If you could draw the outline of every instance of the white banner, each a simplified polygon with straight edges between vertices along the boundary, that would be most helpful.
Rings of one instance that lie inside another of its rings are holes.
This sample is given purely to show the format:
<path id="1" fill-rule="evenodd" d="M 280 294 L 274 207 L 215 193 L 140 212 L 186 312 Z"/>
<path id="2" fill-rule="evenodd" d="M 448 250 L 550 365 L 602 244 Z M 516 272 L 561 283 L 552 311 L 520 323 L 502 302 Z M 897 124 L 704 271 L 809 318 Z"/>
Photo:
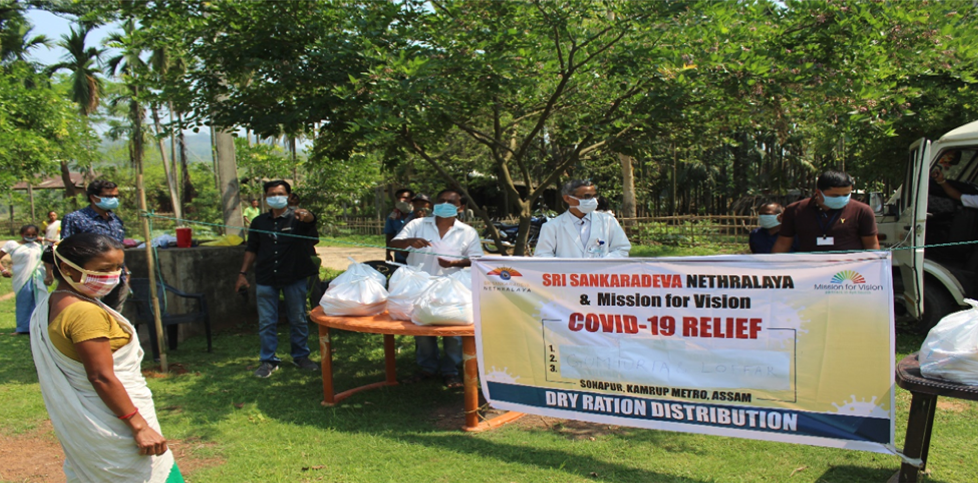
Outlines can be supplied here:
<path id="1" fill-rule="evenodd" d="M 473 262 L 473 288 L 479 363 L 484 394 L 494 407 L 563 418 L 648 428 L 742 437 L 892 453 L 894 426 L 894 347 L 891 266 L 887 252 L 829 255 L 806 254 L 645 259 L 544 259 L 513 257 L 486 257 Z"/>

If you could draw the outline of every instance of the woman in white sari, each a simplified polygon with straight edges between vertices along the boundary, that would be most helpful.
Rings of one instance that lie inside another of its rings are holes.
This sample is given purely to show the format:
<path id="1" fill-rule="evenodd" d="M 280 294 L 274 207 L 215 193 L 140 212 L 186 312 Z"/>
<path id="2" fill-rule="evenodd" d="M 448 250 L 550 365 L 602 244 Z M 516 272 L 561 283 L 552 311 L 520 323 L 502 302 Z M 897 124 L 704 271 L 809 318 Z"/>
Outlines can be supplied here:
<path id="1" fill-rule="evenodd" d="M 121 243 L 103 235 L 87 233 L 70 236 L 44 255 L 45 261 L 53 264 L 59 287 L 35 309 L 30 325 L 32 349 L 45 404 L 66 457 L 64 469 L 68 482 L 128 482 L 175 483 L 183 481 L 157 421 L 151 393 L 141 373 L 142 352 L 134 327 L 120 314 L 97 300 L 118 285 L 124 259 Z"/>
<path id="2" fill-rule="evenodd" d="M 11 256 L 12 265 L 11 269 L 0 268 L 0 276 L 11 278 L 16 296 L 16 328 L 13 335 L 29 335 L 29 326 L 31 315 L 40 299 L 43 288 L 44 270 L 41 263 L 42 246 L 38 241 L 38 228 L 34 225 L 26 225 L 20 228 L 21 240 L 10 240 L 0 250 L 0 259 L 7 254 Z"/>

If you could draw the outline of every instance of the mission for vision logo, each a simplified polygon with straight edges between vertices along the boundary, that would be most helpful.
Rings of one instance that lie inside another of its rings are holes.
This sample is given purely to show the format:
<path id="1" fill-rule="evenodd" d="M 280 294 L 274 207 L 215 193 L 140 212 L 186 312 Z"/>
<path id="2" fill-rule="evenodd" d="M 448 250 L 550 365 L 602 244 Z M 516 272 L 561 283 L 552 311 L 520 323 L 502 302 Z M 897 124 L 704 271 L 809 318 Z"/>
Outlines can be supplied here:
<path id="1" fill-rule="evenodd" d="M 831 283 L 836 284 L 842 284 L 846 283 L 857 284 L 865 284 L 865 279 L 862 275 L 857 272 L 849 270 L 839 272 L 832 277 Z"/>
<path id="2" fill-rule="evenodd" d="M 487 275 L 492 276 L 497 276 L 504 280 L 509 280 L 513 277 L 521 277 L 522 275 L 520 272 L 512 268 L 506 267 L 501 267 L 493 270 L 487 273 Z"/>
<path id="3" fill-rule="evenodd" d="M 837 273 L 831 277 L 828 284 L 815 284 L 813 289 L 837 293 L 858 293 L 873 292 L 883 290 L 883 286 L 879 284 L 869 284 L 863 275 L 858 272 L 851 270 L 845 270 Z"/>

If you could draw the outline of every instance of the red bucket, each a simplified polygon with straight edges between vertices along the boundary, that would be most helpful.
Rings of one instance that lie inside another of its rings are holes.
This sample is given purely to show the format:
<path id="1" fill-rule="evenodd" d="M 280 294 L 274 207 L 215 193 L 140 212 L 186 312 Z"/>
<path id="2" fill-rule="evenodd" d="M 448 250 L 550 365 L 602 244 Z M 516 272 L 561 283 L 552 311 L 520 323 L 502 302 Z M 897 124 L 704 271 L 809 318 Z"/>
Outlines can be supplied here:
<path id="1" fill-rule="evenodd" d="M 182 248 L 188 248 L 192 246 L 192 229 L 184 227 L 185 228 L 176 228 L 177 247 Z"/>

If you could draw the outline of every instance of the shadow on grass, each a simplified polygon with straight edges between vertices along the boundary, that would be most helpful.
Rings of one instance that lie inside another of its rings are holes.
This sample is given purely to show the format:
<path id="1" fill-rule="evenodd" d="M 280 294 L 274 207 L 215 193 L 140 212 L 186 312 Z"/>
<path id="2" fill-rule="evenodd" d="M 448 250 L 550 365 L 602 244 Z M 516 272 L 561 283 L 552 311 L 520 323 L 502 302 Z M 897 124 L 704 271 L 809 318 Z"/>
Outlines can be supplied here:
<path id="1" fill-rule="evenodd" d="M 279 354 L 284 360 L 280 370 L 267 379 L 258 379 L 251 374 L 257 365 L 258 339 L 254 333 L 223 333 L 216 336 L 214 354 L 207 354 L 201 336 L 182 343 L 179 351 L 170 352 L 170 361 L 182 364 L 189 372 L 183 375 L 171 375 L 153 386 L 157 406 L 170 422 L 187 422 L 197 436 L 207 439 L 226 437 L 215 429 L 217 423 L 232 417 L 237 412 L 254 413 L 283 423 L 351 434 L 364 433 L 392 440 L 473 456 L 563 472 L 567 475 L 603 481 L 702 481 L 669 472 L 659 472 L 587 454 L 571 447 L 566 450 L 522 445 L 509 434 L 474 436 L 440 424 L 462 412 L 462 391 L 446 389 L 436 382 L 399 386 L 364 392 L 331 407 L 322 407 L 322 385 L 319 373 L 301 372 L 290 364 L 288 356 L 288 326 L 281 326 Z M 337 392 L 384 379 L 382 336 L 332 330 L 334 353 L 334 381 Z M 630 430 L 625 434 L 611 436 L 631 443 L 651 445 L 659 450 L 696 456 L 710 452 L 695 442 L 668 432 Z M 833 466 L 816 481 L 885 481 L 897 469 L 895 463 L 888 469 L 858 466 Z M 415 370 L 413 337 L 397 337 L 399 377 L 409 375 Z M 908 349 L 919 344 L 919 337 L 899 336 L 900 346 Z M 318 359 L 315 334 L 310 339 L 314 359 Z M 533 427 L 519 431 L 542 433 L 550 430 Z"/>
<path id="2" fill-rule="evenodd" d="M 228 357 L 217 350 L 209 358 L 193 339 L 171 355 L 171 360 L 181 364 L 190 371 L 183 375 L 171 375 L 153 390 L 157 406 L 167 419 L 175 423 L 182 419 L 191 424 L 196 434 L 204 438 L 219 437 L 210 428 L 236 411 L 253 411 L 282 422 L 347 433 L 368 433 L 385 438 L 442 450 L 559 471 L 573 476 L 601 481 L 624 479 L 631 481 L 672 481 L 697 482 L 701 480 L 651 471 L 597 458 L 580 452 L 535 448 L 467 434 L 455 429 L 438 429 L 434 411 L 462 413 L 462 391 L 445 389 L 437 382 L 399 386 L 366 392 L 332 407 L 322 407 L 322 380 L 318 373 L 301 372 L 290 364 L 287 357 L 281 368 L 268 379 L 255 378 L 250 369 L 257 365 L 255 356 Z M 334 355 L 336 387 L 339 391 L 383 379 L 382 336 L 335 331 L 331 333 L 338 355 Z M 399 375 L 409 375 L 414 367 L 413 338 L 397 339 Z M 694 448 L 677 446 L 674 437 L 664 433 L 642 431 L 629 436 L 630 440 L 649 441 L 681 451 L 696 452 Z M 257 354 L 257 336 L 232 334 L 220 337 L 220 346 L 242 348 L 251 346 Z M 288 328 L 282 328 L 280 335 L 286 335 Z"/>
<path id="3" fill-rule="evenodd" d="M 833 466 L 827 470 L 814 481 L 820 482 L 856 482 L 858 481 L 887 482 L 889 478 L 896 474 L 897 470 L 867 468 L 863 467 L 843 465 L 844 466 Z M 929 476 L 918 476 L 918 481 L 925 481 L 928 483 L 950 483 L 945 480 L 935 479 Z"/>
<path id="4" fill-rule="evenodd" d="M 34 367 L 30 341 L 30 337 L 22 335 L 12 336 L 7 334 L 14 331 L 14 324 L 10 323 L 8 328 L 6 324 L 0 328 L 0 379 L 3 383 L 34 384 L 38 382 L 36 371 Z M 14 314 L 0 313 L 0 317 L 9 317 L 13 320 Z"/>

